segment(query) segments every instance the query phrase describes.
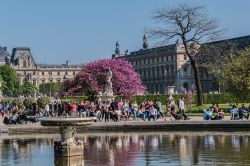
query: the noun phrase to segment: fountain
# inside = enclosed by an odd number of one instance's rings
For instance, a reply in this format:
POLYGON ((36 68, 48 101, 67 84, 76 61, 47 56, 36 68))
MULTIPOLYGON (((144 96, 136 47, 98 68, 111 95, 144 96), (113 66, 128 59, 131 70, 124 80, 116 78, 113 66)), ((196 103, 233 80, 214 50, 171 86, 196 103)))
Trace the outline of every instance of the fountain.
POLYGON ((66 157, 79 156, 83 156, 83 142, 78 140, 78 141, 75 140, 74 135, 76 131, 76 127, 80 126, 84 126, 91 125, 93 122, 93 118, 85 118, 67 117, 64 117, 60 118, 52 118, 42 119, 41 121, 41 125, 44 126, 59 127, 60 132, 61 136, 61 140, 59 141, 55 141, 54 144, 54 153, 56 157, 66 157))

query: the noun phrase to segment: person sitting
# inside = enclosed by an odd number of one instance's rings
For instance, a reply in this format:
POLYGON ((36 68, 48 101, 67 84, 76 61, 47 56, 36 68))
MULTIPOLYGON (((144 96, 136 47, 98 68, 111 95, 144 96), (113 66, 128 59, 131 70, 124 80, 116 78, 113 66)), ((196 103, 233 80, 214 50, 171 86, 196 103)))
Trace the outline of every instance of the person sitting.
POLYGON ((204 117, 203 115, 204 120, 211 120, 213 112, 213 110, 210 110, 210 108, 206 109, 204 109, 204 117))
POLYGON ((19 114, 17 118, 17 122, 21 124, 25 124, 23 123, 27 124, 27 118, 26 114, 22 113, 24 114, 19 114))
MULTIPOLYGON (((179 120, 183 119, 182 115, 177 112, 174 105, 173 107, 172 105, 170 113, 172 117, 173 116, 175 119, 175 120, 179 120)), ((171 118, 171 120, 172 120, 172 119, 171 118)))
POLYGON ((220 108, 218 112, 215 116, 216 117, 211 118, 211 120, 222 120, 224 117, 224 112, 222 108, 220 108))
POLYGON ((245 108, 244 103, 241 108, 240 107, 238 112, 239 114, 239 119, 243 119, 244 118, 249 119, 249 114, 246 107, 245 108))
POLYGON ((17 119, 18 117, 17 112, 16 114, 15 112, 11 114, 9 118, 9 123, 12 124, 16 124, 17 123, 17 119))
POLYGON ((239 119, 238 115, 239 109, 235 106, 237 105, 233 105, 231 110, 230 111, 231 115, 231 119, 229 120, 238 120, 239 119))
POLYGON ((150 106, 148 119, 149 122, 152 117, 154 122, 155 121, 156 121, 157 114, 157 110, 153 107, 155 106, 150 106))

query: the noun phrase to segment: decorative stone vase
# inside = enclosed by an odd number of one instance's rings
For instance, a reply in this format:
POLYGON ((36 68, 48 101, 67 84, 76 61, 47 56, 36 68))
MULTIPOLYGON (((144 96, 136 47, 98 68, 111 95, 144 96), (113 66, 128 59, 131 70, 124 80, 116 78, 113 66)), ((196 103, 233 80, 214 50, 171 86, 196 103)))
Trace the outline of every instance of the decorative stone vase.
POLYGON ((46 119, 42 119, 41 121, 41 125, 44 126, 48 126, 59 127, 61 136, 61 140, 59 141, 55 141, 54 144, 54 152, 55 156, 60 157, 83 156, 83 149, 84 151, 83 143, 80 141, 76 141, 74 137, 76 130, 75 128, 78 126, 85 126, 90 125, 92 124, 94 119, 92 118, 48 118, 46 119))

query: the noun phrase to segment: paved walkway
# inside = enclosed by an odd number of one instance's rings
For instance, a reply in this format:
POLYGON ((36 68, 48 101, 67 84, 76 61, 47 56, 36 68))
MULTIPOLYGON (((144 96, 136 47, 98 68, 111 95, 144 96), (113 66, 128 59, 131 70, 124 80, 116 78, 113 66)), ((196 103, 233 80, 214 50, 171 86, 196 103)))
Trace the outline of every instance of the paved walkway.
MULTIPOLYGON (((250 131, 250 120, 238 120, 232 121, 228 115, 224 120, 216 121, 205 121, 200 117, 196 116, 192 116, 190 121, 185 121, 184 120, 178 121, 172 121, 168 117, 166 121, 161 119, 155 122, 153 121, 129 121, 123 122, 125 121, 117 122, 98 122, 94 123, 90 126, 84 127, 78 127, 77 130, 79 132, 95 132, 100 131, 104 132, 115 131, 250 131)), ((1 124, 0 128, 0 132, 8 132, 12 134, 23 134, 38 133, 36 134, 45 133, 58 133, 59 131, 58 127, 44 127, 37 123, 30 123, 26 124, 8 125, 1 124)))

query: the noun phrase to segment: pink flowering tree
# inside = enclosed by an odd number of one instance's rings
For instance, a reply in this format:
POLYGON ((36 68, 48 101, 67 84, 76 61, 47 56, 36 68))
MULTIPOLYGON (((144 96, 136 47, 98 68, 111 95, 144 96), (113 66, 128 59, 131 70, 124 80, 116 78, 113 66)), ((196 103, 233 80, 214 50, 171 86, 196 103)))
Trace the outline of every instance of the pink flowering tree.
POLYGON ((110 68, 113 74, 112 79, 113 91, 115 95, 119 95, 130 96, 136 94, 140 94, 145 93, 145 88, 142 83, 140 76, 134 69, 130 63, 122 59, 108 59, 100 60, 88 63, 83 65, 82 71, 77 74, 74 79, 64 81, 65 88, 64 95, 72 96, 81 94, 94 95, 101 91, 103 92, 106 84, 106 79, 107 73, 110 68))

